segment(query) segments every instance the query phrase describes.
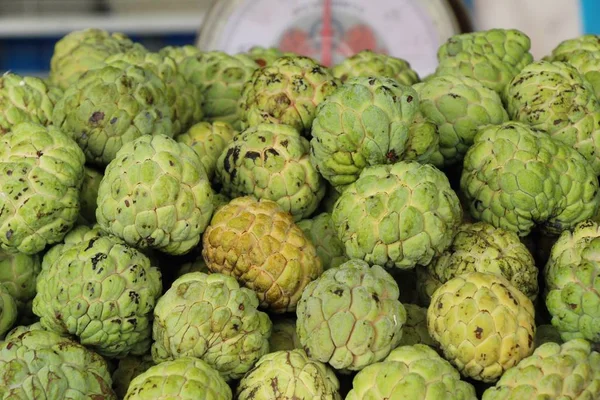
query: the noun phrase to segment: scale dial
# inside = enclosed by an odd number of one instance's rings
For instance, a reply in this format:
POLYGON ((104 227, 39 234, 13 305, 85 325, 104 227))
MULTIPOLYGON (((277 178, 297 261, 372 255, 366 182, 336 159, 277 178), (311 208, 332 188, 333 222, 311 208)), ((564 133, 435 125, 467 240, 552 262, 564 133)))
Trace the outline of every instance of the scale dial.
POLYGON ((224 0, 217 0, 207 16, 200 32, 197 44, 203 50, 219 50, 230 53, 244 52, 255 46, 274 47, 315 58, 328 67, 362 50, 368 49, 405 59, 422 76, 433 73, 437 64, 436 51, 451 36, 469 29, 461 21, 459 9, 446 0, 224 0))

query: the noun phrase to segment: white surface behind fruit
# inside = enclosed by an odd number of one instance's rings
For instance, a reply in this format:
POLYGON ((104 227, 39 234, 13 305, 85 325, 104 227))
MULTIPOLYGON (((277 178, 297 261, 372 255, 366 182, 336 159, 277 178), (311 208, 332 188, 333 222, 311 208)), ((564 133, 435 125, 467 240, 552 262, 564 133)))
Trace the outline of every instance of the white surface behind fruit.
POLYGON ((581 2, 576 0, 473 0, 473 15, 475 28, 479 30, 498 28, 516 28, 526 33, 531 38, 533 55, 537 59, 549 54, 555 46, 564 40, 572 38, 582 34, 581 2))

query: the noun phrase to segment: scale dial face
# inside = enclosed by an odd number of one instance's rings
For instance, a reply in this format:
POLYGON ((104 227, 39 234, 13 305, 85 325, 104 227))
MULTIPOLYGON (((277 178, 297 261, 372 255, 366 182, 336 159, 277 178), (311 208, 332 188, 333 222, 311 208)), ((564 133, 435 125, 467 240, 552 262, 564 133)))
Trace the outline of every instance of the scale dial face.
POLYGON ((199 36, 198 46, 204 50, 219 50, 231 53, 245 52, 254 46, 274 47, 315 58, 325 65, 331 66, 362 50, 368 49, 405 59, 422 76, 434 72, 437 62, 436 51, 450 36, 460 33, 460 28, 454 11, 445 0, 218 0, 206 18, 199 36))

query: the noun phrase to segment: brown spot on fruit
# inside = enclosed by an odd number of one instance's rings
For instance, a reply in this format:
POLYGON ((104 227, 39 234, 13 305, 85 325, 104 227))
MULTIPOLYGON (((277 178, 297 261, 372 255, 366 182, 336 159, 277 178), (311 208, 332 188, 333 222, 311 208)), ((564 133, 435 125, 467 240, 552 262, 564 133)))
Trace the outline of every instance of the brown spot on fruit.
POLYGON ((474 332, 477 339, 481 339, 482 337, 483 329, 481 327, 477 327, 474 332))
POLYGON ((91 116, 89 119, 89 122, 93 123, 97 123, 103 120, 105 116, 104 112, 99 111, 95 111, 91 116))

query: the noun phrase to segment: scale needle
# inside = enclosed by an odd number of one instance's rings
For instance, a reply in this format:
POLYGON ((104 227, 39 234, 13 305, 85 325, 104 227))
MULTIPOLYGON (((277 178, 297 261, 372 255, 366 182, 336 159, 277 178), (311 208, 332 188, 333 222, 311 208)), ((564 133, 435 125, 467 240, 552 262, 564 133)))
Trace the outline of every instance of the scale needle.
POLYGON ((322 64, 328 67, 332 65, 332 40, 333 34, 332 23, 331 0, 323 0, 323 20, 321 34, 321 60, 322 64))

